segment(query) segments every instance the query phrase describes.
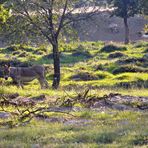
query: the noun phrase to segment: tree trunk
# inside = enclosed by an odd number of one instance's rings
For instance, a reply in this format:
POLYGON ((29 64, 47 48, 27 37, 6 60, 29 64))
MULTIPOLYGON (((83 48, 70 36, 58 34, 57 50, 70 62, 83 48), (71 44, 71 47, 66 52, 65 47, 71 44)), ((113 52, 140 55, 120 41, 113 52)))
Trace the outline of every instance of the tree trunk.
POLYGON ((126 16, 124 19, 125 32, 125 44, 128 44, 129 42, 129 30, 127 18, 126 16))
POLYGON ((56 43, 55 41, 53 45, 52 43, 53 49, 53 54, 54 68, 54 74, 52 87, 55 89, 57 89, 59 85, 60 81, 60 57, 58 49, 58 41, 56 41, 56 43))

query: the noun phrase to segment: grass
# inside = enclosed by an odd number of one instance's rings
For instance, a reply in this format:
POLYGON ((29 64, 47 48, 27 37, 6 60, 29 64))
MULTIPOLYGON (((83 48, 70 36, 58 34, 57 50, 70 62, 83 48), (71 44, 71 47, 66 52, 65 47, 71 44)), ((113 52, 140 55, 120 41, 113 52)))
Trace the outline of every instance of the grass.
MULTIPOLYGON (((96 116, 95 120, 85 125, 64 125, 60 123, 53 123, 55 124, 43 122, 40 121, 36 123, 35 121, 30 125, 24 127, 20 127, 12 129, 1 129, 0 136, 0 147, 11 147, 9 146, 17 147, 31 147, 35 146, 50 147, 103 147, 123 147, 146 146, 147 135, 148 131, 146 128, 147 127, 146 120, 147 114, 143 115, 135 113, 135 114, 128 112, 122 113, 115 113, 111 115, 106 113, 95 113, 99 116, 96 116), (141 122, 141 126, 139 126, 139 121, 141 122)), ((94 118, 92 113, 89 119, 94 118)))
MULTIPOLYGON (((144 71, 142 72, 123 72, 121 71, 117 74, 112 73, 115 69, 123 67, 118 62, 118 60, 125 60, 125 57, 118 57, 114 59, 109 59, 108 57, 111 53, 115 53, 114 49, 119 50, 121 49, 123 54, 126 55, 126 59, 137 58, 143 58, 144 54, 147 49, 147 42, 140 42, 135 44, 123 45, 117 43, 113 43, 114 47, 110 46, 112 52, 100 52, 104 49, 105 43, 101 42, 87 42, 77 43, 73 42, 68 44, 60 43, 59 48, 61 52, 61 83, 58 90, 52 90, 51 86, 48 90, 41 90, 37 80, 31 82, 22 89, 10 84, 11 78, 7 82, 1 79, 0 94, 19 93, 20 96, 29 97, 38 96, 42 94, 46 94, 47 100, 43 105, 47 105, 48 101, 54 101, 59 98, 63 98, 68 95, 75 95, 84 92, 85 89, 90 88, 90 95, 102 97, 111 93, 119 93, 123 95, 140 96, 148 97, 148 73, 144 71), (76 80, 71 78, 76 75, 77 77, 88 76, 95 79, 87 79, 87 81, 83 79, 76 80), (125 84, 130 87, 127 88, 123 87, 125 84)), ((37 120, 35 119, 31 121, 31 123, 25 126, 17 127, 12 129, 5 127, 0 127, 0 147, 58 147, 62 148, 71 147, 86 148, 88 147, 93 148, 102 147, 106 148, 115 147, 147 147, 148 143, 147 135, 148 131, 147 120, 148 115, 147 112, 121 111, 117 111, 111 110, 107 112, 97 112, 90 110, 80 111, 72 112, 77 118, 62 114, 54 113, 48 113, 49 117, 64 118, 67 123, 51 122, 37 120), (68 121, 75 121, 81 121, 80 124, 69 124, 68 121)), ((9 48, 0 49, 0 62, 4 60, 9 61, 14 61, 14 57, 21 62, 29 62, 32 64, 43 64, 49 68, 46 75, 50 86, 52 85, 53 72, 52 59, 46 56, 51 53, 51 47, 47 47, 43 45, 37 48, 32 47, 25 45, 16 45, 9 48), (25 52, 26 55, 20 57, 19 55, 25 52), (18 54, 14 54, 14 52, 19 52, 18 54)), ((131 63, 131 66, 137 66, 141 69, 145 69, 147 63, 139 62, 137 63, 131 63)), ((75 106, 82 107, 81 104, 75 104, 75 106)), ((9 110, 13 110, 11 106, 9 110)), ((128 64, 124 65, 128 67, 128 64)))

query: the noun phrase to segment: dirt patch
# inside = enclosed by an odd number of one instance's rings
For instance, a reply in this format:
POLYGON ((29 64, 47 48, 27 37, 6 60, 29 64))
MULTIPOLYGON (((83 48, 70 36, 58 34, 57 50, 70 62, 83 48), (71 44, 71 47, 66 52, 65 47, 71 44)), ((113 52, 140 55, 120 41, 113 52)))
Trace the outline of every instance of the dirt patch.
MULTIPOLYGON (((83 104, 83 106, 87 108, 88 109, 93 108, 106 109, 110 108, 118 110, 130 110, 134 109, 143 110, 147 110, 148 108, 148 97, 139 97, 126 95, 116 94, 110 93, 109 95, 105 95, 102 97, 100 97, 89 95, 89 89, 81 93, 79 93, 75 96, 67 96, 63 98, 65 99, 59 99, 53 104, 56 104, 57 107, 53 107, 55 106, 45 108, 43 109, 47 112, 63 112, 68 113, 71 111, 78 111, 75 107, 74 105, 78 103, 83 104)), ((33 98, 18 96, 20 95, 16 93, 14 94, 6 94, 0 95, 0 105, 5 106, 5 105, 24 106, 33 106, 41 102, 41 103, 46 101, 47 99, 45 95, 41 95, 36 97, 31 97, 33 98)), ((41 118, 47 118, 48 116, 39 115, 38 113, 38 117, 41 118)))
POLYGON ((25 107, 30 106, 34 106, 38 103, 42 103, 42 102, 46 101, 46 96, 44 95, 42 95, 30 98, 31 97, 23 97, 21 96, 17 93, 13 94, 0 94, 0 105, 5 106, 11 105, 14 106, 27 106, 25 107))
POLYGON ((86 90, 86 91, 82 93, 75 96, 64 98, 64 100, 61 105, 62 106, 71 106, 71 107, 78 103, 82 104, 87 108, 96 108, 100 110, 100 111, 105 110, 105 111, 109 109, 122 110, 148 110, 148 97, 139 97, 124 95, 119 94, 115 94, 111 93, 108 95, 102 96, 104 97, 91 96, 88 94, 89 90, 86 90))
POLYGON ((50 103, 48 101, 48 107, 44 99, 45 97, 44 95, 34 98, 28 98, 26 97, 18 96, 18 94, 4 95, 0 94, 0 104, 3 111, 0 112, 0 119, 5 120, 10 120, 7 122, 1 123, 1 125, 11 127, 15 127, 21 125, 25 125, 31 121, 33 119, 40 120, 52 123, 62 123, 66 125, 87 126, 93 121, 89 119, 79 118, 73 113, 75 112, 88 111, 104 112, 105 111, 109 112, 112 110, 117 110, 122 111, 126 110, 133 111, 148 111, 148 97, 138 97, 111 93, 111 94, 101 97, 93 96, 88 93, 90 89, 88 89, 83 92, 79 93, 74 96, 69 96, 69 95, 63 98, 58 99, 54 102, 50 103), (7 105, 9 105, 14 108, 13 112, 8 109, 7 105), (44 107, 39 104, 39 101, 43 101, 44 100, 44 107), (76 107, 75 104, 82 104, 83 107, 76 107), (51 112, 56 114, 53 116, 46 114, 51 112), (58 116, 58 113, 63 114, 63 116, 58 116), (40 99, 40 97, 43 98, 43 99, 40 99), (15 118, 10 118, 10 117, 14 117, 15 118))

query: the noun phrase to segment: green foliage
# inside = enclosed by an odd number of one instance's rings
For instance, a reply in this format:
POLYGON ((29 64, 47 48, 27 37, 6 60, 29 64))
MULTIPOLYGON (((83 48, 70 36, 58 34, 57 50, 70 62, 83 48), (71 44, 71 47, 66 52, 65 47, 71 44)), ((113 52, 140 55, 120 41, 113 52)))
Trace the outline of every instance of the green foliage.
POLYGON ((9 11, 9 9, 5 8, 1 3, 0 6, 0 24, 5 23, 9 17, 10 16, 9 11))
POLYGON ((142 6, 142 11, 144 15, 148 15, 148 1, 146 0, 140 0, 141 8, 142 6))
POLYGON ((140 1, 138 0, 109 0, 111 3, 112 7, 116 8, 115 9, 113 13, 113 15, 115 15, 122 18, 127 18, 132 17, 136 14, 141 12, 139 11, 143 8, 140 7, 140 1))
POLYGON ((146 24, 144 28, 145 33, 148 33, 148 24, 146 24))

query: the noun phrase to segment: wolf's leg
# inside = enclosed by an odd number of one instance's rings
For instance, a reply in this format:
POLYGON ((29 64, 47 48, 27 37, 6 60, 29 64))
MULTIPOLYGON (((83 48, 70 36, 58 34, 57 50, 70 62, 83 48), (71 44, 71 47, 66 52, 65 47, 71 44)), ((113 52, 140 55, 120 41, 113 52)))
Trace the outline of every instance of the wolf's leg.
POLYGON ((46 88, 49 88, 49 85, 46 79, 43 80, 46 88))
POLYGON ((45 73, 43 72, 38 75, 38 79, 40 83, 41 87, 41 89, 45 89, 50 87, 49 86, 47 80, 45 78, 45 73))
POLYGON ((17 85, 18 87, 23 89, 23 87, 24 89, 23 84, 20 77, 17 77, 17 85))
POLYGON ((39 84, 40 82, 41 89, 45 89, 43 80, 40 78, 38 78, 39 84))
POLYGON ((18 88, 24 88, 23 85, 22 85, 20 80, 18 80, 17 83, 18 88))
POLYGON ((46 79, 45 70, 44 68, 42 75, 41 76, 43 80, 43 82, 45 86, 46 89, 49 88, 49 85, 46 79))

